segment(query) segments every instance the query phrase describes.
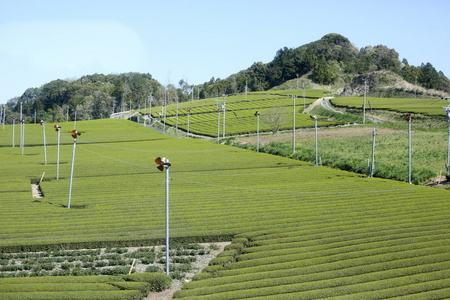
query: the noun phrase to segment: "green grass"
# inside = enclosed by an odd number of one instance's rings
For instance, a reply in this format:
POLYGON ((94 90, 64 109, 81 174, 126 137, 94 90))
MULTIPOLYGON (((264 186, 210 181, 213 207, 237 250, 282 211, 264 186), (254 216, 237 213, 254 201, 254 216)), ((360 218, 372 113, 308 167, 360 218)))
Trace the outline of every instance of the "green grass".
POLYGON ((26 127, 25 149, 22 157, 20 147, 10 147, 9 125, 0 134, 0 154, 3 171, 0 175, 0 252, 45 251, 54 249, 111 247, 164 244, 165 233, 164 174, 156 169, 155 157, 164 156, 170 159, 170 235, 172 243, 231 240, 238 238, 214 264, 176 295, 188 299, 242 299, 248 297, 258 297, 262 299, 343 297, 384 298, 416 295, 431 296, 439 295, 450 288, 448 257, 450 235, 448 229, 449 208, 447 191, 365 176, 262 153, 194 140, 173 138, 124 120, 103 120, 77 122, 77 129, 83 132, 77 142, 71 209, 67 209, 68 192, 73 140, 68 133, 74 124, 63 124, 60 173, 60 179, 56 181, 56 133, 49 130, 47 137, 53 140, 47 148, 47 165, 43 164, 42 129, 39 125, 26 127), (35 199, 31 197, 30 181, 39 179, 45 170, 44 181, 40 184, 45 198, 35 199))

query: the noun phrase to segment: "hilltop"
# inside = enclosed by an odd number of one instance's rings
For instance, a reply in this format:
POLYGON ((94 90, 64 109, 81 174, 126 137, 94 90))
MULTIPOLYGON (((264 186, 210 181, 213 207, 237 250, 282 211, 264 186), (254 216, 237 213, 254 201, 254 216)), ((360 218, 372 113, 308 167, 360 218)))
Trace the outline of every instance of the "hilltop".
POLYGON ((417 67, 409 65, 407 58, 400 61, 398 52, 384 45, 366 46, 358 50, 349 39, 339 34, 332 33, 326 35, 319 40, 294 48, 285 47, 277 51, 273 60, 268 63, 256 62, 250 67, 230 76, 223 80, 213 78, 202 86, 204 93, 212 96, 217 92, 227 94, 239 92, 246 83, 249 91, 256 91, 272 89, 279 89, 314 88, 330 90, 339 95, 352 96, 360 96, 363 92, 363 79, 368 79, 368 88, 374 95, 384 97, 402 97, 414 95, 415 85, 421 98, 440 98, 450 93, 450 81, 442 72, 438 72, 431 64, 427 63, 417 67))

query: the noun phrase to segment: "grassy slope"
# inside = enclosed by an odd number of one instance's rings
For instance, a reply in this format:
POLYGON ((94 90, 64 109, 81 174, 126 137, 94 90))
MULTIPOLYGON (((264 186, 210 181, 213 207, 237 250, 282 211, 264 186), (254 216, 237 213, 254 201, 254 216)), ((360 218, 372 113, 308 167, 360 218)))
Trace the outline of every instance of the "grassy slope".
MULTIPOLYGON (((98 246, 105 243, 126 244, 148 244, 162 242, 164 237, 164 175, 157 170, 154 160, 157 156, 166 156, 171 160, 170 178, 171 237, 175 241, 192 241, 229 239, 236 234, 250 240, 249 248, 235 258, 237 262, 229 264, 214 276, 225 278, 225 287, 202 290, 215 284, 208 279, 197 293, 185 295, 197 299, 233 299, 258 296, 276 299, 278 294, 289 293, 294 297, 303 296, 317 298, 326 296, 365 293, 363 297, 374 298, 379 292, 383 295, 396 295, 444 291, 450 287, 447 264, 439 269, 433 268, 450 249, 447 221, 449 192, 376 178, 368 179, 352 173, 321 167, 313 167, 307 163, 226 146, 165 136, 124 120, 100 120, 77 123, 78 130, 83 131, 77 150, 71 210, 66 209, 73 139, 67 134, 74 124, 63 124, 64 144, 61 148, 61 179, 56 182, 56 146, 47 147, 48 165, 43 164, 43 146, 25 147, 25 156, 21 155, 20 148, 0 147, 2 171, 0 178, 0 217, 1 221, 0 244, 2 248, 43 248, 68 244, 83 246, 98 246), (46 180, 41 184, 45 197, 38 202, 30 197, 30 179, 38 179, 44 170, 46 180), (271 271, 288 269, 273 276, 287 280, 272 280, 260 285, 247 275, 265 278, 271 271), (305 271, 323 273, 322 267, 332 272, 318 282, 315 276, 298 277, 305 271), (391 261, 403 261, 414 257, 421 258, 414 263, 396 264, 391 261), (271 250, 263 248, 258 241, 266 237, 271 250), (232 282, 238 273, 243 276, 239 286, 232 282), (381 264, 379 269, 363 268, 375 263, 381 264), (283 241, 291 233, 295 240, 283 241), (372 276, 375 269, 381 276, 372 276), (347 272, 360 266, 359 271, 347 272), (340 281, 344 275, 349 281, 340 281), (336 295, 335 286, 341 286, 336 295)), ((42 136, 42 127, 27 127, 26 143, 38 145, 42 136)), ((9 145, 9 126, 0 134, 0 145, 9 145)), ((55 139, 50 125, 48 139, 55 139)))

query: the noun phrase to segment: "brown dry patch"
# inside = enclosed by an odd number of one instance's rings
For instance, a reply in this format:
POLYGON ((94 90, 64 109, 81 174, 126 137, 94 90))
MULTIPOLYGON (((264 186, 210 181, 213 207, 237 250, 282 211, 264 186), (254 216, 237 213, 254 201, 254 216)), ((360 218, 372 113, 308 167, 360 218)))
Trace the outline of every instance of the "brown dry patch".
MULTIPOLYGON (((339 127, 341 128, 323 129, 318 129, 318 138, 335 139, 371 135, 374 128, 368 127, 339 127)), ((274 141, 279 142, 287 142, 292 141, 292 131, 288 132, 280 132, 276 134, 262 135, 260 133, 260 144, 263 145, 269 144, 269 143, 274 141)), ((315 129, 303 129, 298 131, 297 129, 295 137, 296 143, 298 142, 307 141, 315 138, 315 129)), ((235 139, 235 141, 244 144, 256 144, 257 140, 256 135, 248 137, 240 137, 235 139)), ((388 129, 384 128, 382 129, 377 129, 378 134, 391 134, 401 132, 400 130, 388 129)))

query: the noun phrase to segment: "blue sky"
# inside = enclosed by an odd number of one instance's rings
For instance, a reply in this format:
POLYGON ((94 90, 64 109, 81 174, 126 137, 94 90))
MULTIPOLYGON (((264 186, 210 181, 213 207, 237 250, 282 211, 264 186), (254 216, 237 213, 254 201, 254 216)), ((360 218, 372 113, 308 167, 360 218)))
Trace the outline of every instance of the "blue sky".
POLYGON ((66 0, 16 0, 12 1, 0 0, 0 103, 4 103, 12 97, 19 96, 29 87, 37 87, 56 79, 78 78, 86 74, 136 72, 149 73, 162 84, 175 83, 182 79, 192 84, 201 84, 212 77, 223 78, 244 69, 259 61, 266 63, 272 60, 279 49, 285 47, 294 48, 319 39, 329 33, 339 33, 346 37, 358 48, 382 44, 394 49, 412 65, 430 62, 435 68, 450 77, 450 0, 408 1, 351 1, 253 0, 235 1, 195 0, 187 1, 175 0, 171 1, 135 0, 120 1, 112 0, 66 0))

